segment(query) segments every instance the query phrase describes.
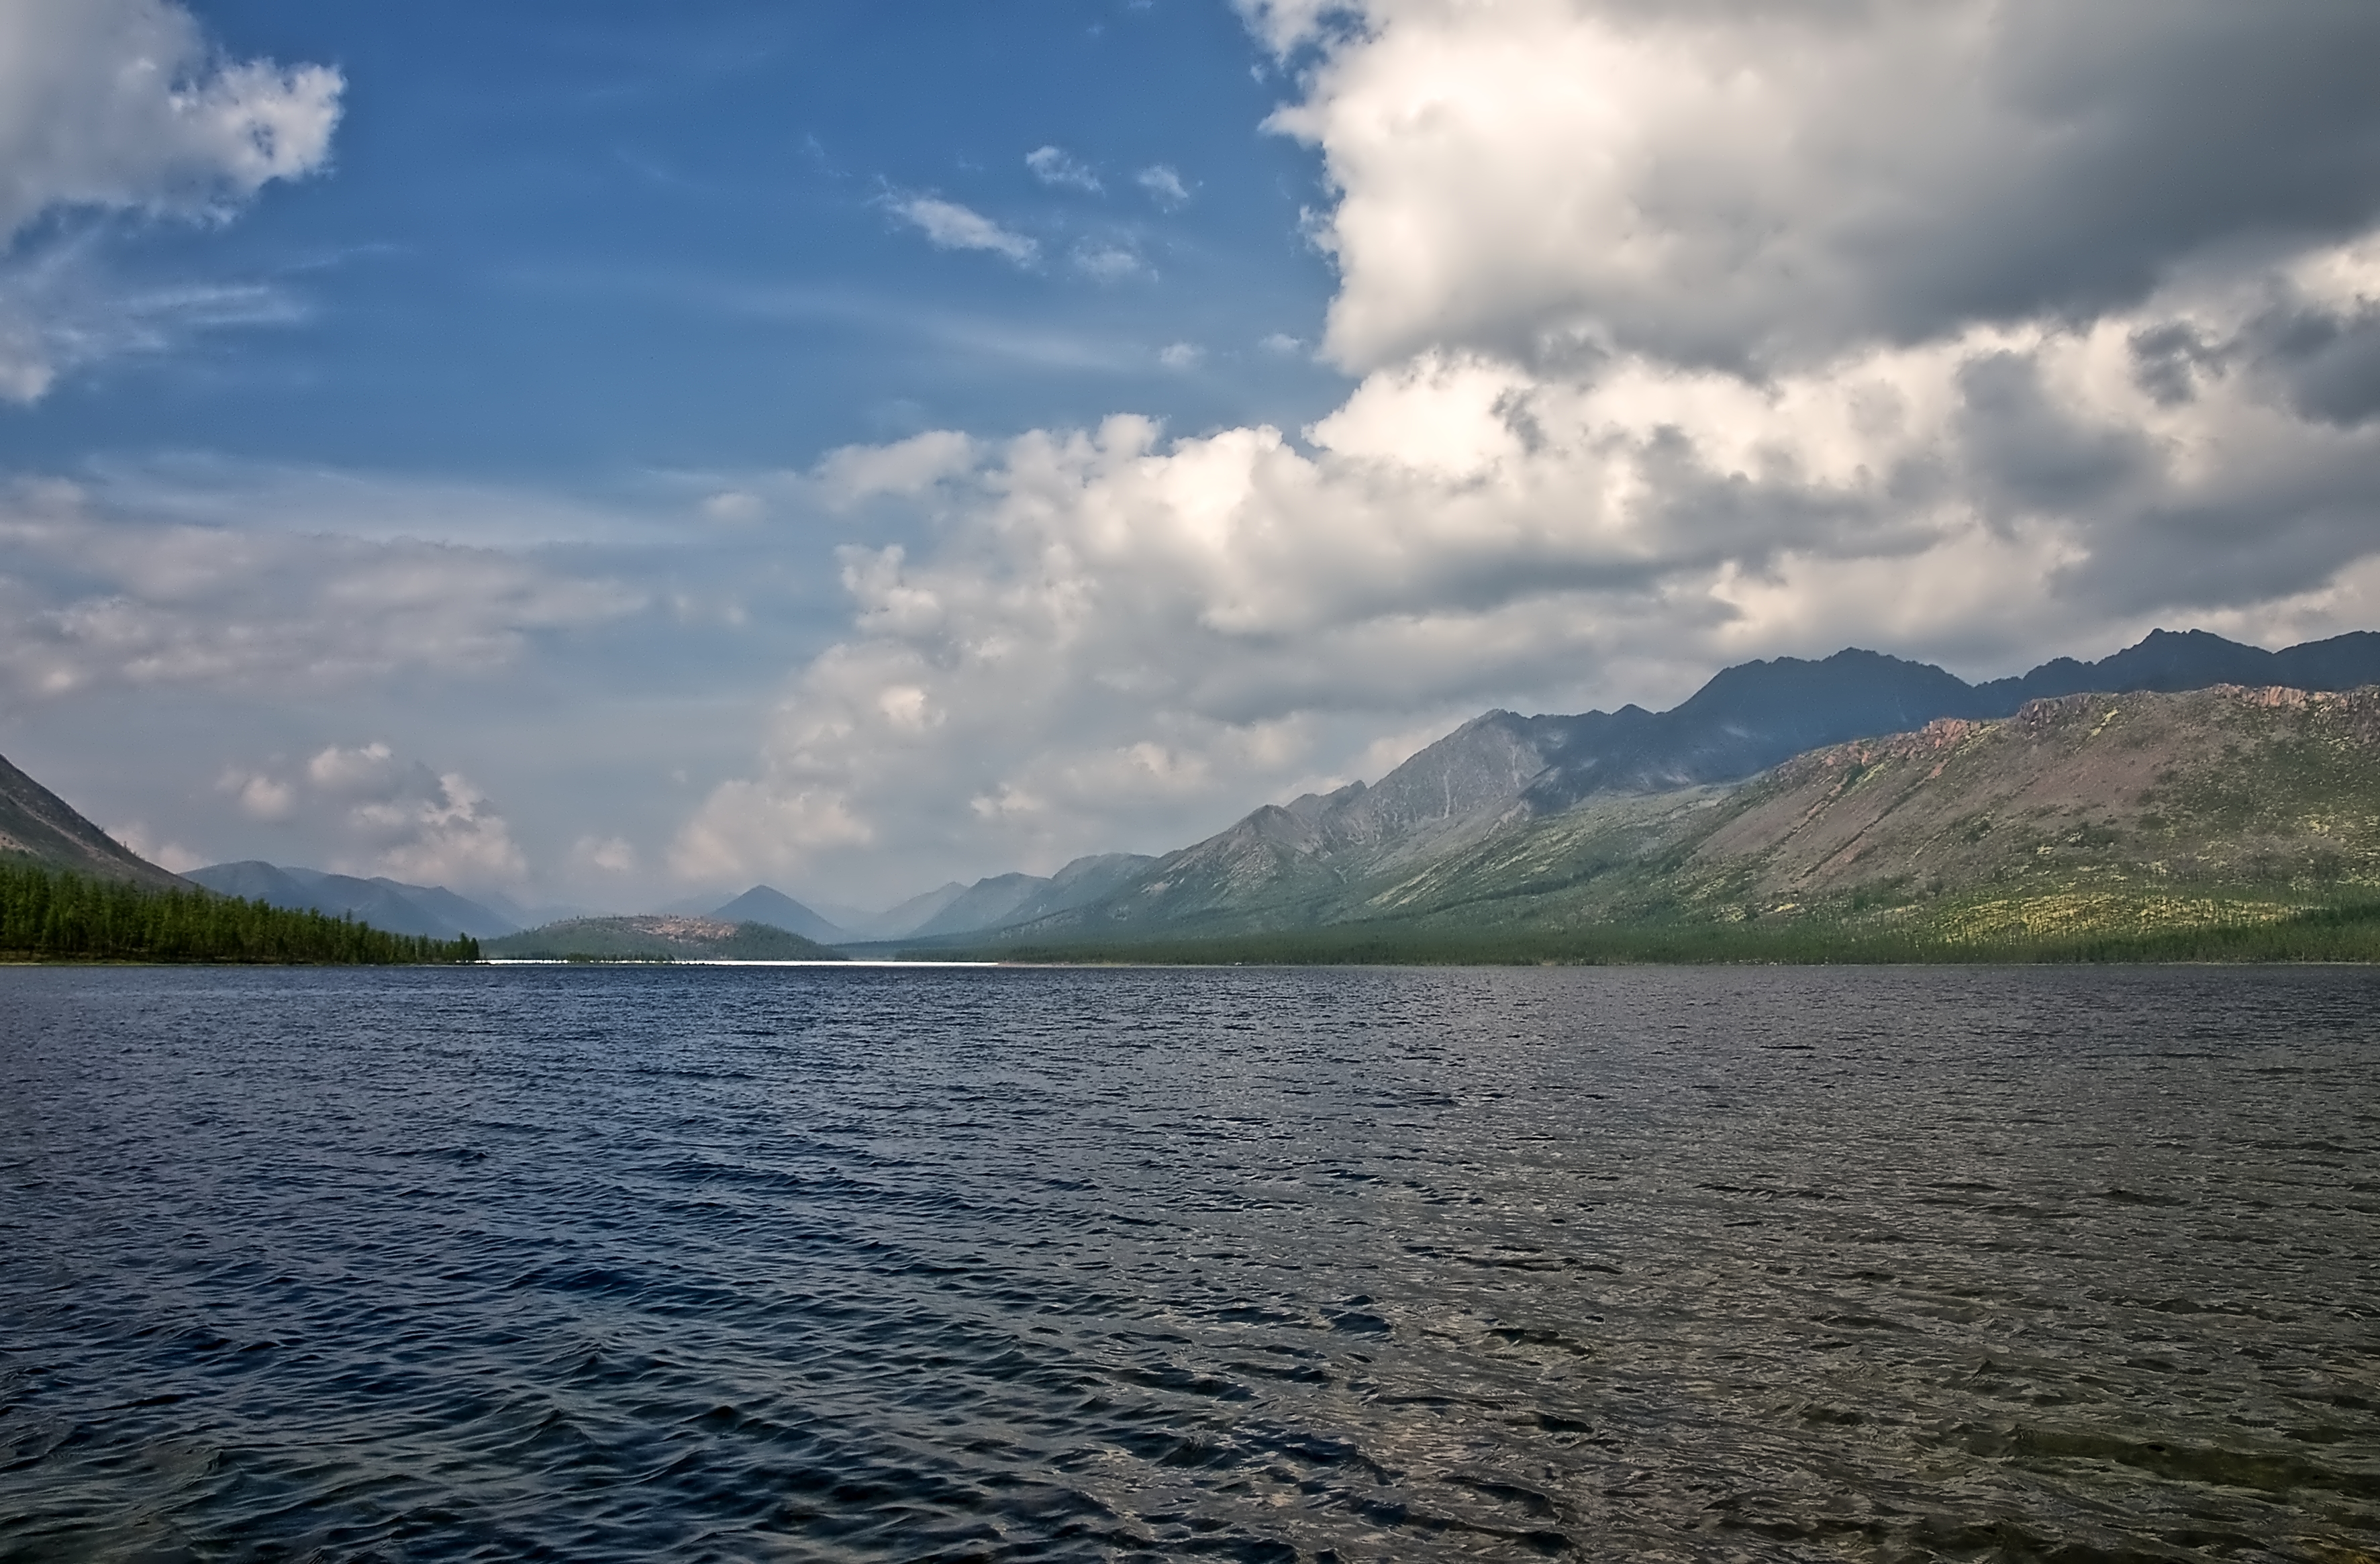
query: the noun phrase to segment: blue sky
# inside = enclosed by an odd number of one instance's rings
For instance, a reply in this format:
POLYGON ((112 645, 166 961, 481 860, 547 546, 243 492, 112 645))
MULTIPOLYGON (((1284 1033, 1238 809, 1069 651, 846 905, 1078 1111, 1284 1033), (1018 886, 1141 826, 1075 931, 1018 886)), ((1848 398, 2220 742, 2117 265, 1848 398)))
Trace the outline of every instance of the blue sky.
POLYGON ((944 880, 1194 841, 1261 802, 1373 775, 1477 710, 1670 703, 1729 661, 1864 645, 1988 676, 2191 624, 2274 645, 2380 623, 2380 11, 2357 2, 1952 0, 1933 8, 1643 6, 1634 0, 1090 0, 1000 6, 752 3, 342 6, 251 0, 10 0, 0 24, 0 750, 170 866, 254 856, 624 911, 767 881, 811 899, 880 905, 944 880))
MULTIPOLYGON (((269 290, 289 317, 282 328, 220 329, 181 353, 120 359, 0 425, 0 456, 40 464, 179 447, 224 456, 607 488, 651 472, 797 465, 833 446, 951 426, 992 431, 1084 421, 1127 406, 1189 426, 1312 418, 1333 401, 1340 378, 1261 341, 1315 334, 1330 289, 1328 265, 1299 233, 1298 212, 1322 200, 1312 152, 1258 128, 1284 86, 1233 14, 1215 5, 1087 2, 1021 6, 575 3, 365 7, 216 3, 197 11, 228 55, 333 64, 345 76, 344 113, 326 172, 280 186, 224 226, 111 224, 99 247, 127 285, 269 290), (894 210, 917 195, 968 205, 1040 247, 1032 265, 931 245, 894 210), (1036 178, 1026 158, 1046 146, 1099 189, 1036 178), (1158 197, 1137 180, 1151 168, 1173 171, 1187 197, 1158 197), (1159 354, 1178 342, 1202 350, 1195 369, 1168 369, 1159 354)), ((71 210, 55 215, 62 233, 91 223, 71 210)))

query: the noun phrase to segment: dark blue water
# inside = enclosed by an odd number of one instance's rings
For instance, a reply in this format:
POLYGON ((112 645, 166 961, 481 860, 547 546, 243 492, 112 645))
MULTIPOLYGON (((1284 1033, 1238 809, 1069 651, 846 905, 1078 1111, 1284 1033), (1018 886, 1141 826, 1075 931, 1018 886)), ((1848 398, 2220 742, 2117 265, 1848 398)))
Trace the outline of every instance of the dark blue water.
POLYGON ((0 1555, 11 1558, 1838 1558, 2370 1560, 2380 1543, 2380 976, 2358 971, 948 971, 585 968, 370 972, 0 970, 0 1555))

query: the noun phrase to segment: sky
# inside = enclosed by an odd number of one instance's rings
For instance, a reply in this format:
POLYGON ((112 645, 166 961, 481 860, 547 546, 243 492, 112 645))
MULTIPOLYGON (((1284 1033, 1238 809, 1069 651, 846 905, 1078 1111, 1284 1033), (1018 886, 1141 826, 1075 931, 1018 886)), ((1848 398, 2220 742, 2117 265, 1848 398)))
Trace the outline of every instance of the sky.
POLYGON ((330 7, 299 0, 0 0, 0 752, 169 867, 252 857, 623 912, 769 883, 808 901, 877 907, 946 880, 1188 843, 1264 802, 1380 772, 1478 710, 1671 705, 1726 663, 1863 645, 1985 678, 2193 625, 2273 647, 2380 623, 2380 10, 2364 0, 1947 0, 1923 6, 1861 0, 1024 0, 1010 6, 603 0, 330 7))

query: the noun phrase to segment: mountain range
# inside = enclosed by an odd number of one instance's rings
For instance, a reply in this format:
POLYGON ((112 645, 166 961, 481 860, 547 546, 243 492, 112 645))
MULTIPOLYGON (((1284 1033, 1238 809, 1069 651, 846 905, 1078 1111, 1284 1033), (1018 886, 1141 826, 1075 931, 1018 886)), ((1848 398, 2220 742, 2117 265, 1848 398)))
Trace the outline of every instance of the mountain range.
POLYGON ((948 949, 984 942, 1171 939, 1303 927, 1360 915, 1365 892, 1554 819, 1649 822, 1706 806, 1722 791, 1801 755, 1846 742, 1920 730, 1939 720, 1987 721, 2011 717, 2033 702, 2083 693, 2179 692, 2227 685, 2336 691, 2380 682, 2380 635, 2362 631, 2272 652, 2201 631, 2158 632, 2097 662, 2058 658, 2021 675, 1971 685, 1938 667, 1852 648, 1822 660, 1782 658, 1726 668, 1679 706, 1658 713, 1633 705, 1572 716, 1488 711, 1424 749, 1378 781, 1258 808, 1213 837, 1160 856, 1112 853, 1076 859, 1048 878, 1015 872, 938 887, 881 912, 808 906, 764 884, 715 909, 690 903, 674 910, 770 925, 822 943, 948 949))
POLYGON ((443 888, 412 885, 384 878, 365 879, 249 860, 212 866, 189 871, 183 878, 220 893, 293 910, 316 910, 332 916, 349 916, 388 932, 450 939, 463 934, 483 939, 513 933, 522 926, 516 919, 443 888))
POLYGON ((1475 940, 1565 939, 1588 945, 1682 928, 1729 938, 1742 952, 1818 930, 1821 954, 1882 940, 1911 958, 2072 940, 2268 927, 2349 911, 2367 924, 2380 879, 2380 687, 2332 693, 2224 685, 2195 691, 2074 695, 2031 701, 2009 718, 1938 720, 1919 730, 1812 749, 1742 785, 1601 797, 1560 815, 1526 821, 1404 875, 1352 886, 1291 927, 1346 927, 1475 940))
POLYGON ((757 885, 723 905, 705 910, 690 903, 684 909, 731 921, 758 921, 828 944, 947 937, 1028 922, 1094 903, 1112 893, 1155 860, 1143 855, 1111 854, 1078 857, 1048 877, 1013 872, 980 879, 968 886, 953 881, 877 913, 837 906, 832 917, 765 885, 757 885))
MULTIPOLYGON (((719 925, 686 948, 714 947, 735 927, 780 930, 802 947, 892 943, 921 950, 1176 940, 1400 920, 1415 927, 1517 927, 1695 908, 1712 917, 1791 891, 1824 900, 1885 893, 1828 858, 1781 870, 1792 853, 1743 822, 1792 777, 1872 777, 1916 754, 2001 755, 2002 761, 1933 770, 1888 813, 1861 826, 1850 863, 1901 866, 1885 879, 1953 896, 2067 863, 2071 855, 2039 822, 2066 819, 2084 841, 2175 849, 2121 872, 2208 882, 2331 884, 2355 870, 2362 777, 2380 766, 2338 701, 2238 706, 2240 691, 2343 692, 2380 684, 2380 634, 2361 632, 2270 652, 2201 631, 2160 632, 2096 663, 2059 658, 2020 676, 1971 685, 1937 667, 1854 649, 1817 661, 1784 658, 1726 668, 1675 709, 1529 716, 1491 709, 1435 742, 1377 781, 1257 808, 1216 835, 1159 857, 1117 853, 1079 858, 1049 877, 1012 873, 940 888, 877 915, 834 907, 832 916, 761 885, 716 908, 672 909, 719 925), (2122 728, 2144 772, 2104 797, 2083 775, 2013 759, 2009 734, 2060 734, 2102 697, 2137 696, 2122 728), (2305 819, 2255 818, 2239 806, 2173 813, 2176 786, 2191 798, 2293 799, 2305 819), (1908 831, 1963 808, 1967 825, 1995 820, 1961 853, 1908 831), (2030 827, 2008 829, 1993 788, 2024 794, 2030 827), (2231 691, 2179 707, 2149 697, 2231 691), (2030 843, 2035 860, 2011 859, 2012 843, 2030 843), (1733 903, 1711 889, 1723 882, 1744 892, 1733 903)), ((352 916, 393 933, 502 938, 534 917, 430 887, 246 861, 173 875, 128 852, 23 772, 0 759, 0 855, 163 888, 199 886, 277 905, 352 916)), ((1839 801, 1816 800, 1810 818, 1849 819, 1839 801)), ((1885 795, 1872 779, 1859 792, 1867 805, 1885 795)))
POLYGON ((1716 794, 1806 753, 1854 740, 1920 730, 1942 719, 1983 723, 2010 718, 2034 702, 2082 693, 2180 692, 2225 685, 2338 691, 2380 683, 2380 635, 2360 632, 2271 652, 2200 631, 2159 632, 2096 663, 2060 658, 2020 676, 1972 685, 1938 667, 1852 649, 1818 661, 1785 658, 1727 668, 1676 709, 1531 717, 1490 710, 1424 749, 1379 780, 1257 809, 1213 837, 1151 860, 1100 899, 942 937, 941 942, 1156 940, 1307 927, 1360 915, 1377 890, 1566 816, 1646 821, 1710 803, 1716 794))

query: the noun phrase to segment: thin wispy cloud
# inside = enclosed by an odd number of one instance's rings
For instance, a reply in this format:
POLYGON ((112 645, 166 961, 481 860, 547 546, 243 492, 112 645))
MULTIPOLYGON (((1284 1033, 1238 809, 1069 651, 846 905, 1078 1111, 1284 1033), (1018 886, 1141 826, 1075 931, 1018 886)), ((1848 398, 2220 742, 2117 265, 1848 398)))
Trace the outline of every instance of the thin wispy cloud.
POLYGON ((919 230, 932 245, 942 249, 981 251, 998 255, 1023 268, 1034 264, 1039 254, 1038 243, 965 206, 934 197, 914 196, 892 200, 887 206, 896 216, 919 230))
POLYGON ((128 356, 170 354, 203 333, 234 329, 295 325, 308 318, 306 302, 285 287, 271 284, 190 283, 162 285, 132 285, 112 275, 92 236, 88 234, 30 254, 0 259, 0 400, 26 406, 42 400, 65 377, 85 368, 128 356))
POLYGON ((1135 249, 1120 243, 1089 241, 1076 247, 1071 254, 1071 261, 1075 270, 1098 282, 1111 283, 1155 276, 1154 270, 1135 249))

